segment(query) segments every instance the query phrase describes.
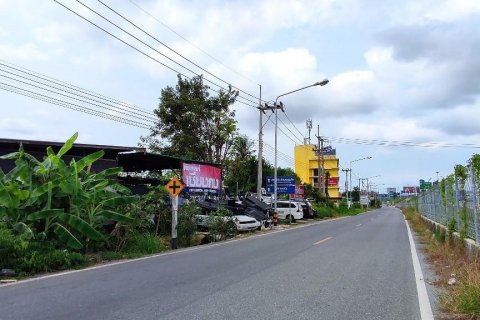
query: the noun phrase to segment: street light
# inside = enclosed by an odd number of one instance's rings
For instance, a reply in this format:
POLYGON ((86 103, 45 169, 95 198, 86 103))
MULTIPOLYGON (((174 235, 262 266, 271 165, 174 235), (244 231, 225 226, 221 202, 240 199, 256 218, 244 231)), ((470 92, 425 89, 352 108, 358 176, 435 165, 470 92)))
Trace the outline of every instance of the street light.
MULTIPOLYGON (((355 162, 363 160, 371 159, 373 157, 369 156, 367 157, 361 158, 354 160, 350 161, 349 170, 349 185, 351 188, 352 184, 351 179, 352 163, 355 162)), ((350 208, 349 193, 348 186, 347 188, 347 204, 348 208, 350 208)), ((352 190, 353 192, 353 187, 352 190)))
MULTIPOLYGON (((294 90, 280 95, 276 98, 274 106, 275 110, 275 145, 274 174, 274 216, 277 216, 277 138, 278 118, 278 108, 281 108, 283 111, 283 103, 279 106, 277 103, 279 98, 311 87, 318 86, 325 86, 329 82, 328 78, 323 80, 315 83, 311 85, 294 90)), ((273 220, 276 221, 276 219, 273 220)), ((273 224, 276 225, 276 223, 273 224)))

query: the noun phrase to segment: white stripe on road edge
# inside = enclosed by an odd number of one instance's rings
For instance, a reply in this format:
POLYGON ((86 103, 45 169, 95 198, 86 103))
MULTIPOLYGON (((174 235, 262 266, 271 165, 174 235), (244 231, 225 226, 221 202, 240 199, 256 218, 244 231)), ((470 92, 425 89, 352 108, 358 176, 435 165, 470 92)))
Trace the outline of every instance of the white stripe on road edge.
POLYGON ((407 229, 411 251, 412 258, 414 270, 416 281, 417 291, 419 304, 421 317, 422 320, 432 320, 434 319, 424 279, 423 274, 419 260, 410 228, 406 219, 405 222, 407 229))

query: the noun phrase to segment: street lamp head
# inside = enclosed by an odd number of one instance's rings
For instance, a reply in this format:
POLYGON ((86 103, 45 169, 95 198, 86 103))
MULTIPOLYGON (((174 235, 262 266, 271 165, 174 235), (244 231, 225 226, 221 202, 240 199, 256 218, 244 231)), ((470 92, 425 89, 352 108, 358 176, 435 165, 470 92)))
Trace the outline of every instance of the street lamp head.
POLYGON ((327 79, 325 79, 319 82, 314 83, 313 86, 324 86, 329 83, 329 80, 327 79))

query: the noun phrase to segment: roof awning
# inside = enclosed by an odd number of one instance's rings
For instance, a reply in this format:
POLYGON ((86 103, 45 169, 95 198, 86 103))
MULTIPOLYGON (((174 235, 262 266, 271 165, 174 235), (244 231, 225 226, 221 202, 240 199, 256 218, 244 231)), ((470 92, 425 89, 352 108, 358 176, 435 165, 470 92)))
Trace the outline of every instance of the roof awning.
POLYGON ((181 169, 181 164, 183 160, 179 158, 157 154, 141 152, 120 152, 117 156, 117 161, 119 166, 122 167, 125 172, 137 172, 151 170, 178 169, 181 169))

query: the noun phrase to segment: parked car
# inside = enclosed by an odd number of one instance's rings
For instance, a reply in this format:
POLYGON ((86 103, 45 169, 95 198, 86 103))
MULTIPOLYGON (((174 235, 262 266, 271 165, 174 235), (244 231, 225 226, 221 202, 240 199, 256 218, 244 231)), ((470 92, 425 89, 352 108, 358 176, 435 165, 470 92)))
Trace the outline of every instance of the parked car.
POLYGON ((288 220, 292 222, 293 222, 298 219, 302 219, 303 217, 303 209, 300 202, 283 200, 279 200, 278 202, 277 200, 277 208, 278 218, 281 219, 288 220))
POLYGON ((311 203, 307 200, 296 200, 296 202, 300 203, 302 207, 303 213, 303 218, 306 219, 312 219, 316 217, 318 213, 317 212, 313 207, 311 203))
POLYGON ((245 212, 245 208, 237 205, 233 202, 228 202, 216 201, 208 199, 201 201, 197 202, 198 206, 202 209, 202 214, 196 216, 196 223, 198 228, 206 230, 208 227, 207 221, 210 213, 216 210, 220 207, 224 207, 233 213, 231 217, 225 217, 226 220, 231 220, 235 223, 237 230, 241 231, 257 229, 261 227, 262 223, 253 217, 242 214, 245 212))

